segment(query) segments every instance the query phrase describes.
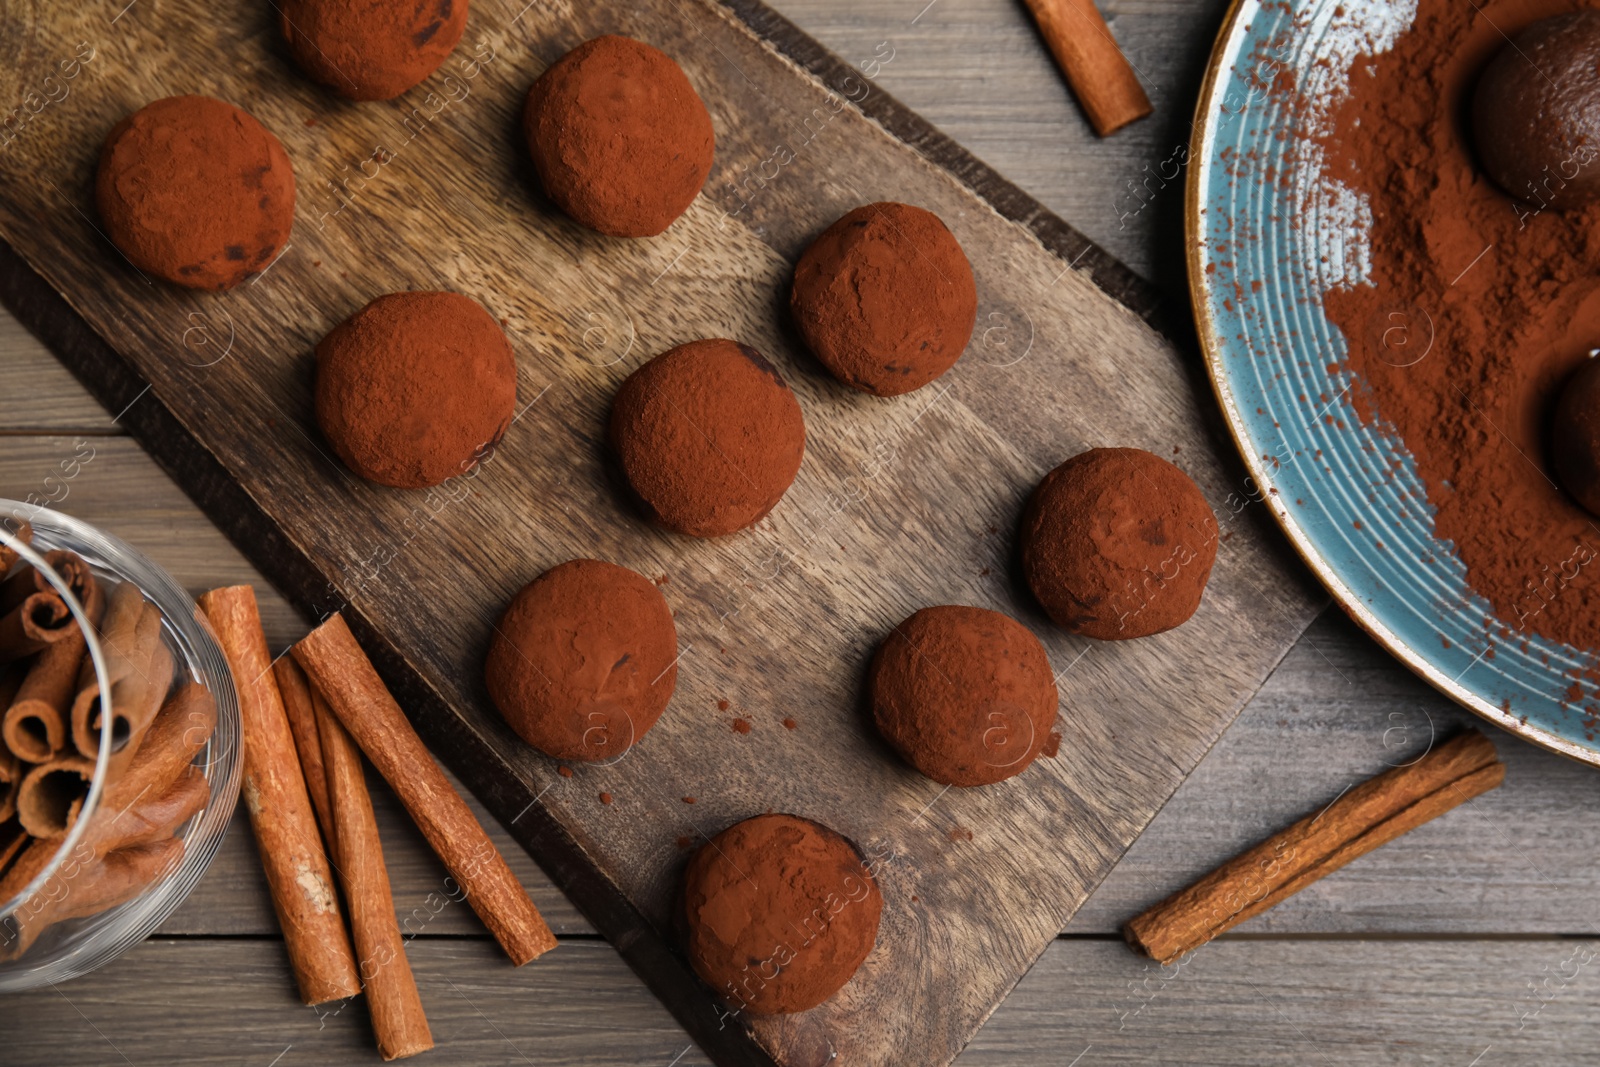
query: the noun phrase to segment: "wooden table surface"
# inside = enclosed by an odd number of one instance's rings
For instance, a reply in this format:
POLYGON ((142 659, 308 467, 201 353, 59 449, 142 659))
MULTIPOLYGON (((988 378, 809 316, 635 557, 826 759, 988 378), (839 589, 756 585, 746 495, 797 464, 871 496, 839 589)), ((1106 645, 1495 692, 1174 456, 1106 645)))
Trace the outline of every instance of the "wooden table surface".
MULTIPOLYGON (((1600 1053, 1600 927, 1592 902, 1600 874, 1600 774, 1495 731, 1508 771, 1506 785, 1349 866, 1172 969, 1140 961, 1120 942, 1120 923, 1243 847, 1470 720, 1330 609, 1320 619, 958 1061, 962 1064, 1440 1064, 1592 1063, 1600 1053)), ((1187 142, 1193 102, 1225 0, 1115 0, 1101 4, 1154 99, 1157 115, 1101 143, 1088 130, 1017 0, 777 0, 781 11, 848 60, 892 54, 878 81, 1178 300, 1183 298, 1181 182, 1161 183, 1187 142)), ((297 1003, 246 823, 240 817, 199 889, 155 937, 97 973, 67 985, 0 999, 0 1064, 313 1064, 378 1062, 361 1005, 341 1017, 297 1003)), ((559 950, 523 970, 510 969, 466 907, 442 903, 445 874, 385 787, 374 782, 398 907, 439 1048, 429 1060, 453 1064, 703 1065, 704 1056, 529 858, 495 827, 497 839, 563 940, 559 950)), ((232 547, 37 342, 1 312, 0 496, 37 498, 121 534, 193 589, 261 579, 232 547), (92 449, 75 478, 61 479, 57 464, 92 449)), ((273 647, 295 640, 306 626, 274 593, 262 592, 273 647)))

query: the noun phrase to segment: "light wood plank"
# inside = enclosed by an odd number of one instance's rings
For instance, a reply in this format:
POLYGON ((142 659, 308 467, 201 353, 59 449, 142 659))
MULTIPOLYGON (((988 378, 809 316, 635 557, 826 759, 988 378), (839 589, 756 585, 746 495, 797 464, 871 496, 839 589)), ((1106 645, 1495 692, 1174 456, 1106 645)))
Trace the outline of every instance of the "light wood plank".
POLYGON ((0 433, 27 431, 108 433, 119 432, 111 421, 113 413, 108 413, 90 396, 65 367, 4 308, 0 308, 0 367, 4 367, 4 387, 0 389, 0 433))
MULTIPOLYGON (((1506 942, 1222 942, 1201 950, 1180 968, 1156 969, 1114 941, 1056 941, 959 1059, 960 1067, 1029 1064, 1083 1067, 1114 1063, 1228 1067, 1449 1065, 1564 1064, 1591 1062, 1600 1037, 1600 940, 1542 940, 1506 942)), ((376 1061, 363 1005, 355 1000, 337 1014, 299 1005, 278 942, 177 939, 146 942, 102 971, 65 986, 5 998, 0 1040, 10 1067, 68 1067, 111 1064, 298 1066, 376 1061)), ((467 1067, 507 1064, 701 1066, 708 1061, 604 941, 565 941, 550 955, 521 969, 510 968, 490 942, 422 938, 407 949, 438 1045, 430 1061, 467 1067)))

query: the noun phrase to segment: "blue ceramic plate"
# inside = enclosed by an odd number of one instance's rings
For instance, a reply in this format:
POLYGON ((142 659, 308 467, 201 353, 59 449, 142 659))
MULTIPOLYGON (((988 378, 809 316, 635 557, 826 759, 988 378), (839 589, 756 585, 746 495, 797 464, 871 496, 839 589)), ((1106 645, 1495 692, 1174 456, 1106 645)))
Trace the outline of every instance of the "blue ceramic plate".
MULTIPOLYGON (((1187 186, 1187 221, 1191 294, 1201 341, 1221 407, 1259 491, 1304 559, 1350 615, 1401 661, 1463 706, 1530 741, 1585 762, 1600 764, 1594 717, 1563 702, 1567 671, 1592 661, 1579 649, 1539 638, 1496 644, 1490 657, 1482 623, 1492 607, 1467 585, 1465 569, 1449 543, 1436 539, 1425 491, 1409 458, 1391 471, 1395 442, 1355 416, 1346 381, 1327 372, 1346 358, 1347 340, 1322 314, 1323 293, 1364 279, 1370 210, 1362 197, 1333 184, 1297 132, 1307 123, 1306 100, 1331 109, 1343 95, 1350 57, 1386 47, 1411 24, 1415 4, 1386 0, 1237 0, 1216 45, 1198 109, 1187 186)), ((1431 323, 1419 312, 1393 322, 1396 359, 1420 358, 1431 343, 1431 323)))

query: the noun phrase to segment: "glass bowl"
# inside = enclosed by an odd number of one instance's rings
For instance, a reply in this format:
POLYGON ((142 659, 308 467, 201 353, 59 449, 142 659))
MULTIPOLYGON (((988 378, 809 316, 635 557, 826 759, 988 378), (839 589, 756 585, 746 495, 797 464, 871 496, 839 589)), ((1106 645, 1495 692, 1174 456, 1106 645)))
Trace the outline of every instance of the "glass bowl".
MULTIPOLYGON (((162 638, 174 661, 172 691, 189 679, 208 688, 216 704, 216 728, 193 762, 204 774, 210 794, 204 808, 176 831, 185 846, 180 864, 135 897, 102 913, 52 925, 18 958, 0 961, 0 993, 28 989, 75 978, 101 967, 147 937, 177 909, 202 876, 217 851, 238 799, 241 774, 241 722, 232 675, 207 621, 181 586, 167 573, 123 541, 67 515, 0 498, 0 519, 27 521, 32 527, 32 549, 40 554, 53 549, 68 549, 82 558, 100 581, 133 582, 162 614, 162 638)), ((103 743, 89 794, 72 830, 62 841, 52 861, 16 898, 0 902, 0 922, 40 894, 64 892, 61 874, 95 808, 105 775, 109 745, 103 743)), ((87 632, 89 652, 104 682, 103 662, 93 630, 87 632)), ((109 739, 112 716, 103 713, 103 738, 109 739)))

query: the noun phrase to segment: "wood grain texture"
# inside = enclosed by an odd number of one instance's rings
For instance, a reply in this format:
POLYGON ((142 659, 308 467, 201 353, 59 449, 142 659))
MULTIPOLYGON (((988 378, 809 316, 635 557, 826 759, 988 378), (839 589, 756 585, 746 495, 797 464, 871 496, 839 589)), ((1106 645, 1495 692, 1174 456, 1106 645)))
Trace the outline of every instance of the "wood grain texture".
MULTIPOLYGON (((6 35, 20 49, 10 93, 85 36, 106 42, 73 94, 28 128, 0 163, 49 180, 3 187, 0 229, 121 353, 78 356, 108 405, 135 400, 124 420, 297 600, 313 613, 344 603, 429 740, 543 860, 701 1038, 730 1058, 760 1054, 798 1063, 828 1044, 860 1061, 945 1062, 955 1053, 1207 747, 1303 625, 1312 604, 1247 517, 1233 523, 1204 611, 1189 627, 1134 647, 1088 646, 1047 632, 1069 710, 1063 758, 995 791, 946 797, 889 759, 859 722, 856 666, 891 623, 924 603, 957 600, 1004 608, 1044 628, 1008 578, 1009 531, 1022 496, 1044 470, 1091 443, 1176 447, 1220 510, 1238 483, 1216 456, 1178 357, 1137 319, 926 160, 891 140, 839 93, 880 109, 864 73, 823 90, 714 7, 640 4, 625 15, 544 4, 496 38, 467 95, 421 120, 410 107, 356 108, 329 101, 282 64, 265 11, 223 16, 193 3, 138 10, 106 37, 104 12, 59 14, 6 35), (771 805, 821 816, 871 849, 894 852, 883 948, 839 1000, 806 1017, 755 1024, 752 1043, 729 1042, 705 999, 659 936, 678 861, 676 844, 771 805), (477 294, 511 323, 531 407, 467 493, 418 513, 417 500, 359 485, 327 460, 307 417, 306 350, 325 329, 375 293, 408 285, 441 285, 477 294), (545 565, 597 549, 648 574, 668 573, 685 648, 698 649, 672 716, 621 765, 564 779, 520 747, 486 708, 475 675, 489 621, 512 590, 545 565), (242 101, 284 139, 302 174, 301 222, 291 251, 256 285, 214 300, 143 284, 89 226, 84 192, 98 138, 126 110, 181 87, 242 101), (795 491, 764 528, 723 546, 684 545, 622 513, 596 441, 610 391, 627 371, 669 341, 731 332, 770 352, 798 386, 816 444, 795 491), (550 214, 528 190, 520 155, 502 148, 524 87, 541 65, 600 28, 637 32, 676 53, 712 100, 722 161, 698 207, 659 243, 605 245, 550 214), (973 351, 927 406, 865 403, 815 376, 773 311, 790 256, 844 207, 883 196, 923 202, 948 219, 979 266, 983 330, 973 351), (965 827, 986 829, 984 852, 959 859, 925 820, 932 804, 965 827), (364 185, 326 189, 406 130, 406 115, 419 131, 364 185), (755 187, 746 178, 800 129, 806 138, 793 166, 755 187), (757 714, 757 732, 741 740, 712 709, 724 697, 757 714), (802 724, 791 736, 771 729, 782 708, 802 724), (601 787, 620 798, 606 813, 593 800, 601 787), (170 65, 164 42, 182 42, 183 64, 170 65)), ((514 11, 475 7, 482 44, 514 11)))
MULTIPOLYGON (((961 1057, 962 1067, 1178 1063, 1186 1067, 1399 1067, 1475 1067, 1586 1063, 1600 1044, 1600 940, 1457 943, 1415 941, 1353 943, 1217 942, 1179 968, 1158 968, 1111 941, 1056 941, 961 1057)), ((359 1001, 336 1014, 295 1004, 278 946, 264 942, 148 941, 101 972, 58 988, 8 997, 0 1027, 10 1063, 73 1067, 113 1063, 189 1065, 252 1064, 282 1067, 375 1061, 359 1001)), ((519 1064, 703 1067, 709 1062, 604 942, 569 942, 538 967, 511 969, 491 942, 421 939, 409 948, 443 1062, 462 1067, 519 1064)))

